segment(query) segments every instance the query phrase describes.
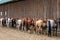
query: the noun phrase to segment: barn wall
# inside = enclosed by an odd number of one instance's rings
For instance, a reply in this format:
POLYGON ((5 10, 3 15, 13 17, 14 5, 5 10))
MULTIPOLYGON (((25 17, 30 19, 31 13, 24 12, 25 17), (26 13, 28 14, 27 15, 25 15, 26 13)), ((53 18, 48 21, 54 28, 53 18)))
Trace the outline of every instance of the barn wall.
MULTIPOLYGON (((60 0, 27 0, 18 2, 14 3, 11 3, 3 5, 0 6, 0 13, 2 11, 6 11, 8 14, 5 16, 12 17, 38 17, 36 18, 44 17, 51 18, 49 17, 55 18, 60 17, 60 0)), ((0 17, 1 17, 1 16, 0 15, 0 17)))

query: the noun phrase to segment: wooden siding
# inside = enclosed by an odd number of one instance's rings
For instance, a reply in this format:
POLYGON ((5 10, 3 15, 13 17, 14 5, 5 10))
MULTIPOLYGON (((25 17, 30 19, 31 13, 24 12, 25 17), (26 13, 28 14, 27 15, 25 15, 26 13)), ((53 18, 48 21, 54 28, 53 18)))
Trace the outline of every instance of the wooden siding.
MULTIPOLYGON (((4 11, 2 12, 7 11, 8 14, 6 15, 9 17, 38 17, 36 18, 44 17, 51 18, 49 17, 55 18, 60 17, 60 0, 27 0, 18 2, 14 3, 11 3, 3 5, 0 6, 0 13, 2 11, 4 11)), ((0 15, 0 17, 1 17, 1 16, 0 15)))

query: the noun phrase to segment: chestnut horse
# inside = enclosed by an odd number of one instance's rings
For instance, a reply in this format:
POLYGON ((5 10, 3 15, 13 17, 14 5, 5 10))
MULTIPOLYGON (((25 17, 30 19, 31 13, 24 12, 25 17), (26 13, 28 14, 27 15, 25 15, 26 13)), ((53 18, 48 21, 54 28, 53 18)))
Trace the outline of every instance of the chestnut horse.
POLYGON ((34 20, 30 18, 28 18, 28 31, 29 29, 31 34, 34 30, 34 20))
POLYGON ((28 28, 28 18, 23 18, 22 21, 22 30, 27 31, 28 30, 27 26, 28 28))

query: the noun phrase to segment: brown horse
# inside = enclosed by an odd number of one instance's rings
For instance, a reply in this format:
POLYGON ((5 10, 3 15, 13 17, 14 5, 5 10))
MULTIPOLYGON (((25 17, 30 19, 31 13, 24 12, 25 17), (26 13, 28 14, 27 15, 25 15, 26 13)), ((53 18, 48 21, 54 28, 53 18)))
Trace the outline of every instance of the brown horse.
POLYGON ((6 23, 6 19, 4 17, 2 21, 2 26, 7 26, 6 23))
POLYGON ((29 30, 32 22, 32 19, 30 18, 28 18, 28 28, 29 30))
POLYGON ((23 18, 22 21, 22 30, 27 31, 28 30, 27 26, 28 28, 28 18, 23 18))
POLYGON ((43 22, 42 31, 43 34, 47 33, 47 18, 44 18, 43 22))
POLYGON ((14 18, 11 20, 12 24, 12 28, 16 28, 16 18, 14 18))
POLYGON ((29 29, 31 34, 32 33, 34 29, 34 20, 30 18, 28 18, 28 31, 29 29))

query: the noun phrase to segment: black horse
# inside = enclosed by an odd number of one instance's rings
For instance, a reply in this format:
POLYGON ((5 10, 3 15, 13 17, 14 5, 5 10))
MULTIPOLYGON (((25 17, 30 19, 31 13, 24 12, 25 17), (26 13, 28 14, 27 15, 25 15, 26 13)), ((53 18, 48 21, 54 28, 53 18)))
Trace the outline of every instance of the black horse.
POLYGON ((5 17, 2 21, 2 26, 6 26, 6 20, 5 17))
POLYGON ((16 19, 12 19, 11 21, 12 23, 12 27, 15 28, 16 28, 16 19))
POLYGON ((60 29, 60 18, 56 18, 58 19, 55 19, 55 27, 53 27, 54 31, 53 29, 53 36, 56 31, 56 34, 55 34, 57 37, 57 32, 58 26, 60 29))

